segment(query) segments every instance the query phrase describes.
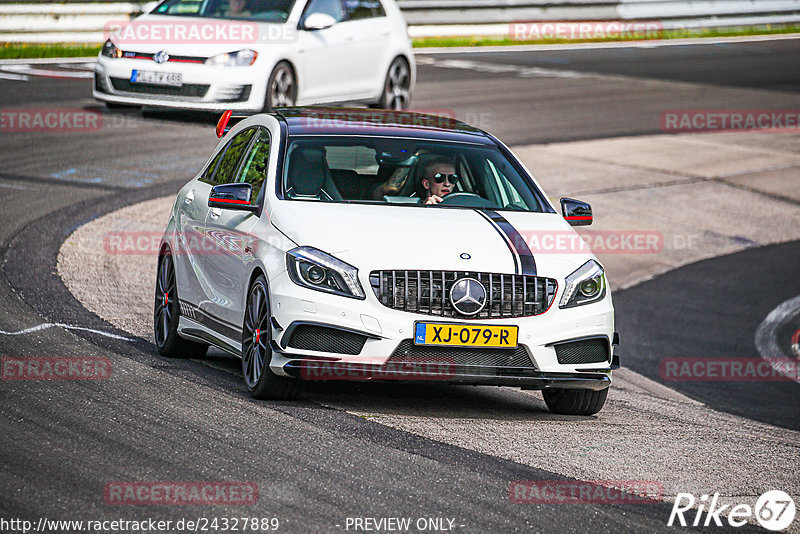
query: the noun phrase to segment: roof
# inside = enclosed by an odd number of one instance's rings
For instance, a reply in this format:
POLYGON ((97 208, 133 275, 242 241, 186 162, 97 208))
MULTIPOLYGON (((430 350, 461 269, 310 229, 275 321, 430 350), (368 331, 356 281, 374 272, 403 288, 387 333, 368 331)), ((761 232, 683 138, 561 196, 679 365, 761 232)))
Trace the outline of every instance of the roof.
POLYGON ((483 131, 468 125, 453 118, 419 113, 358 108, 318 107, 276 108, 275 113, 286 121, 289 136, 304 135, 360 135, 420 138, 494 145, 494 141, 483 131))

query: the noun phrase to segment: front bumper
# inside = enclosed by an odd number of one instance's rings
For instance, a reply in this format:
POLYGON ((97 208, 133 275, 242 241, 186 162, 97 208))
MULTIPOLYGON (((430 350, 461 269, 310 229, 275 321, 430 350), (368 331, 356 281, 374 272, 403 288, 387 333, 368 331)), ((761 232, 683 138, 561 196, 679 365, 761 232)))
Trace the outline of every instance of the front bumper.
POLYGON ((240 111, 260 111, 263 107, 266 89, 263 67, 256 62, 253 66, 224 68, 192 63, 174 63, 158 64, 148 59, 108 58, 100 56, 95 66, 94 75, 93 96, 98 100, 112 103, 170 108, 222 111, 229 109, 240 111), (182 74, 182 85, 178 87, 130 83, 131 75, 134 69, 142 71, 156 71, 182 74))
POLYGON ((441 317, 395 310, 380 304, 367 284, 367 299, 360 300, 327 294, 296 286, 284 272, 270 280, 270 291, 273 301, 273 354, 271 369, 278 374, 313 380, 387 381, 428 382, 435 380, 463 384, 514 386, 532 389, 558 388, 603 389, 610 385, 612 370, 620 365, 613 355, 614 333, 613 308, 610 295, 598 303, 561 310, 557 305, 560 293, 555 296, 555 303, 548 311, 538 316, 500 319, 464 320, 445 319, 469 325, 511 325, 519 327, 518 349, 452 349, 448 347, 420 347, 413 344, 414 323, 418 321, 441 322, 441 317), (300 348, 314 343, 298 344, 292 339, 300 324, 333 329, 352 339, 361 338, 350 353, 345 349, 333 352, 300 348), (556 346, 585 339, 602 340, 607 344, 607 359, 590 363, 560 363, 556 346))

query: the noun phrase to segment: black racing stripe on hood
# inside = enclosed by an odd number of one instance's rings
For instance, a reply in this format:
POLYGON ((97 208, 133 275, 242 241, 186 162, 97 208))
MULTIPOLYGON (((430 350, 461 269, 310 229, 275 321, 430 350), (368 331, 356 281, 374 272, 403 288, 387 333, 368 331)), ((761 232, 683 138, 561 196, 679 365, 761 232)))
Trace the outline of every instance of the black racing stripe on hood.
POLYGON ((515 261, 515 269, 518 274, 535 276, 537 272, 535 259, 530 249, 522 235, 513 227, 513 225, 497 212, 490 210, 480 210, 479 212, 488 220, 504 235, 507 243, 512 250, 515 261), (516 262, 519 257, 519 263, 516 262))

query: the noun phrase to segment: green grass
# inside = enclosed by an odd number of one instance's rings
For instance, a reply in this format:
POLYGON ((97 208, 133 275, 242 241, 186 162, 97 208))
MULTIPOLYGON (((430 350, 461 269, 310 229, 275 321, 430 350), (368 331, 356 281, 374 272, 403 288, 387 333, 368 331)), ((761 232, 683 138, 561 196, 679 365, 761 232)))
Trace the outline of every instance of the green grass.
POLYGON ((671 30, 664 30, 660 32, 655 32, 649 37, 640 35, 630 36, 621 36, 593 39, 565 39, 553 38, 549 39, 527 40, 515 39, 509 36, 440 37, 413 38, 413 48, 438 47, 467 47, 542 44, 565 44, 587 42, 611 42, 672 39, 705 37, 709 38, 720 37, 780 34, 800 33, 800 25, 762 25, 753 27, 712 28, 671 30))
POLYGON ((66 44, 39 44, 35 43, 31 44, 19 43, 3 43, 0 47, 0 59, 39 58, 85 57, 97 56, 101 48, 101 45, 66 44))

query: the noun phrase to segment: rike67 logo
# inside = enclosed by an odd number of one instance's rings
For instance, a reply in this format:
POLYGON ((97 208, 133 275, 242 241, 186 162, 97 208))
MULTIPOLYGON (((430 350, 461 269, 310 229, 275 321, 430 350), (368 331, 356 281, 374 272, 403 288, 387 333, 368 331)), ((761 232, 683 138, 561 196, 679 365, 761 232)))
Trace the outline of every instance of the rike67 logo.
POLYGON ((796 506, 791 496, 781 490, 772 490, 766 492, 759 497, 754 507, 747 504, 725 505, 719 505, 719 493, 715 493, 711 496, 704 494, 698 500, 690 493, 678 492, 666 526, 672 526, 677 522, 681 526, 714 526, 723 527, 725 522, 731 527, 742 527, 754 518, 764 528, 771 531, 781 531, 787 528, 793 522, 796 512, 796 506))

